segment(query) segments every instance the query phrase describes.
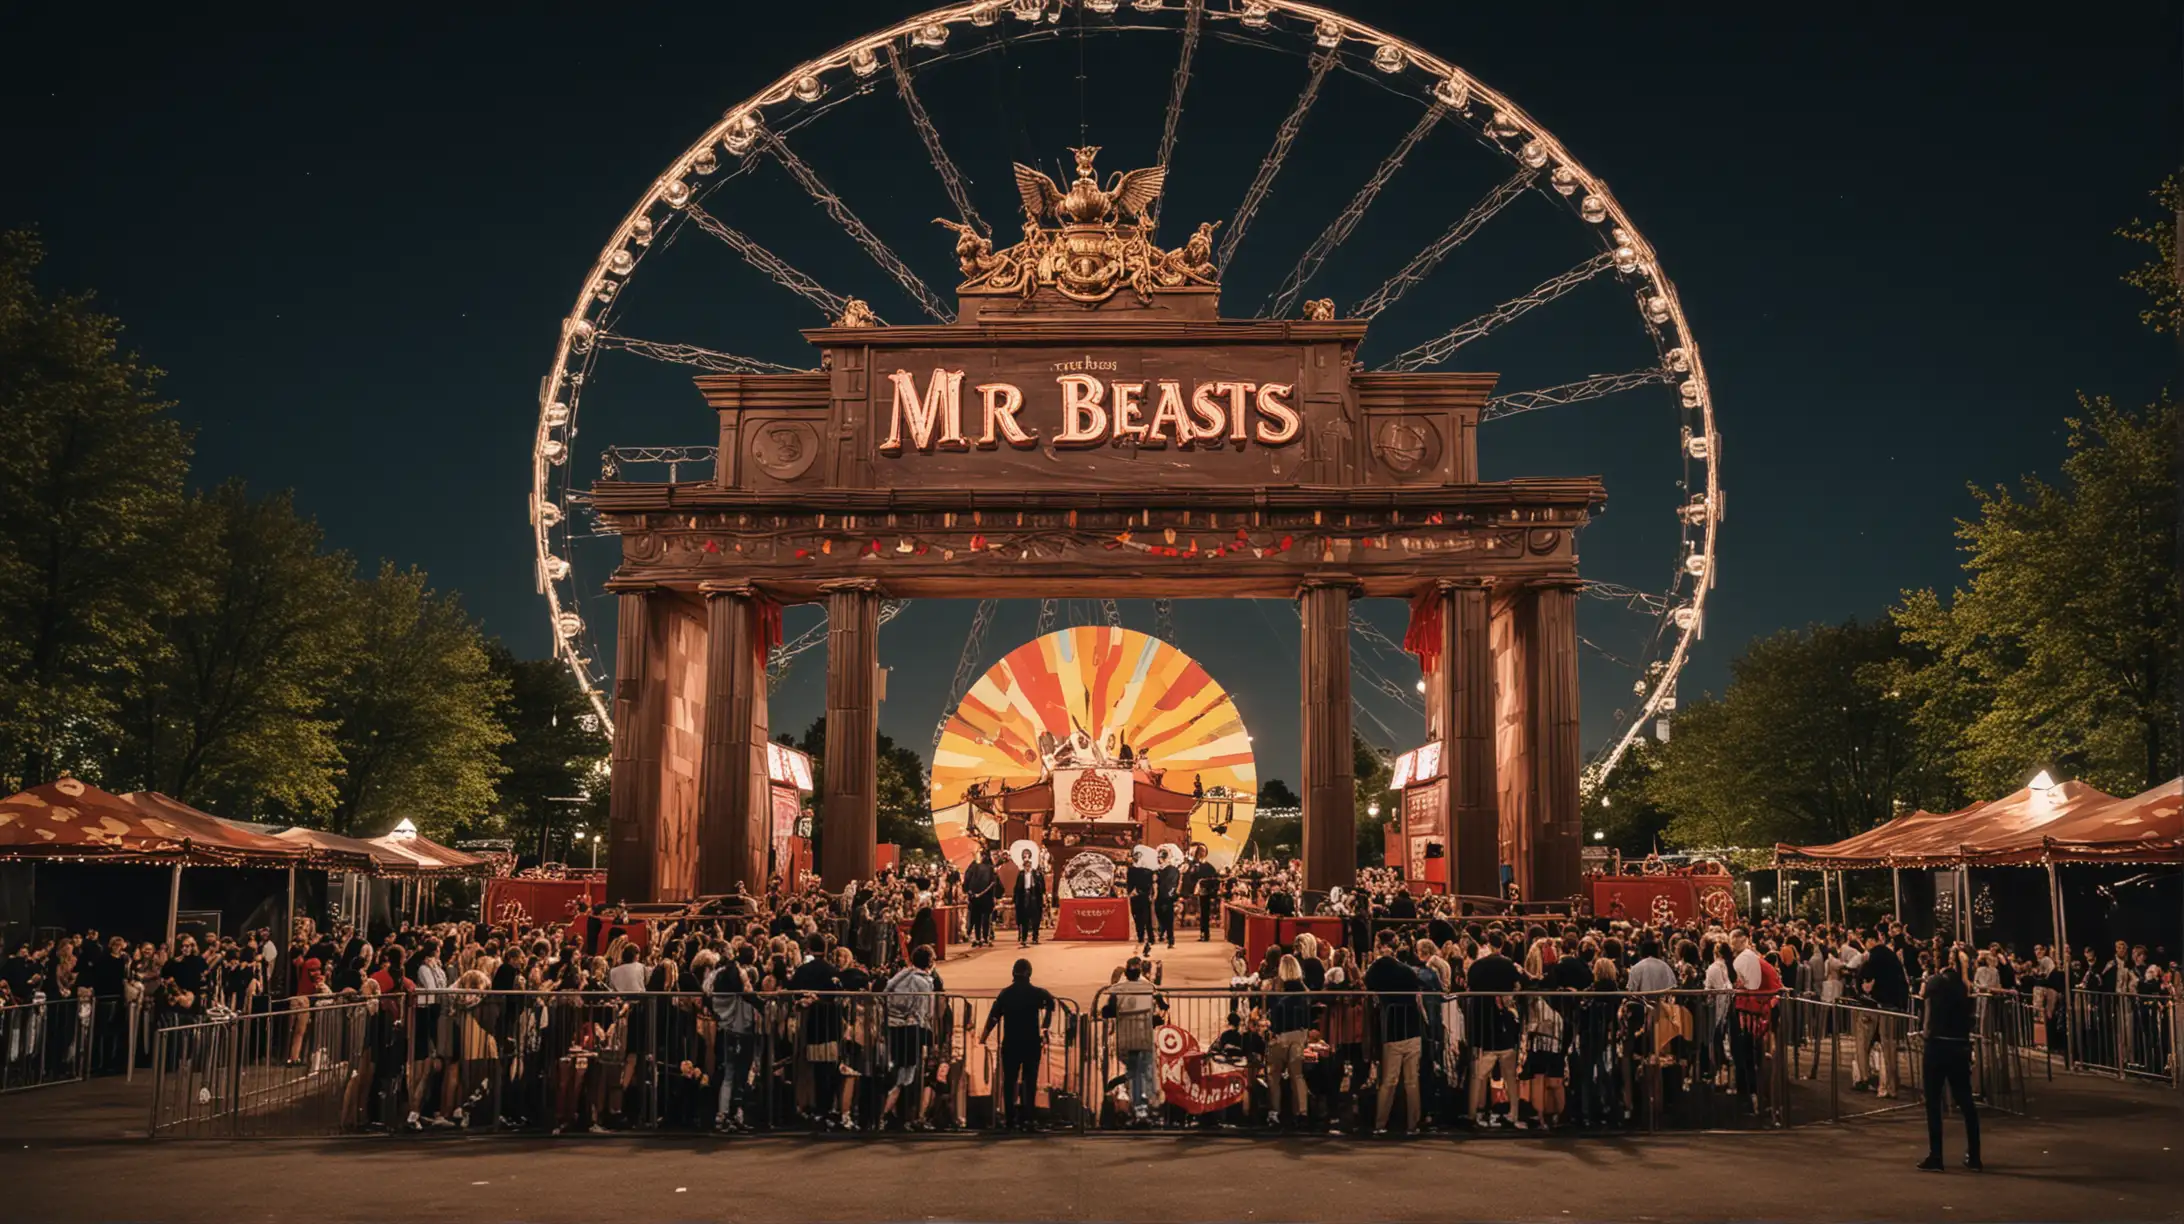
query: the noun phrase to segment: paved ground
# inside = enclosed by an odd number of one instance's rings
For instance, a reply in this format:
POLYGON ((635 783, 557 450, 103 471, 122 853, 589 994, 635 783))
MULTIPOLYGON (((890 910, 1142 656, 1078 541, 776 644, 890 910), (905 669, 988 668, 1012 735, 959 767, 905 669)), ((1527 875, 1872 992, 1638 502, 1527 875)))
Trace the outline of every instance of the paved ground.
POLYGON ((1923 1149, 1923 1119, 1907 1114, 1785 1132, 1540 1140, 1526 1137, 1398 1142, 1317 1139, 939 1136, 910 1141, 780 1138, 721 1141, 697 1137, 189 1142, 95 1137, 142 1129, 144 1095, 106 1082, 0 1097, 0 1217, 12 1220, 435 1220, 638 1221, 1083 1220, 1668 1220, 2184 1220, 2184 1094, 2067 1076, 2040 1091, 2040 1118, 1990 1120, 1986 1174, 1919 1175, 1909 1167, 1923 1149))
MULTIPOLYGON (((1017 948, 1012 933, 1002 932, 995 947, 972 950, 959 947, 939 968, 950 991, 978 992, 996 990, 1008 984, 1015 960, 1022 957, 1033 961, 1033 981, 1059 996, 1074 998, 1082 1006, 1089 1003, 1095 990, 1110 983, 1114 970, 1138 950, 1137 945, 1124 942, 1045 941, 1026 950, 1017 948)), ((1176 948, 1156 948, 1155 957, 1162 967, 1162 984, 1171 988, 1198 987, 1226 988, 1230 981, 1233 946, 1219 940, 1199 944, 1195 931, 1178 937, 1176 948)))

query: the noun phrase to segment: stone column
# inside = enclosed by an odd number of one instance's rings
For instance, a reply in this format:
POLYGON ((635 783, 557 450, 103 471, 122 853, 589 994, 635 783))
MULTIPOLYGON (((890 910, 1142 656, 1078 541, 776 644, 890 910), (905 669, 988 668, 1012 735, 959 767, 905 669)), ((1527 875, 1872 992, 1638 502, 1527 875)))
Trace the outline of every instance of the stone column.
POLYGON ((1499 812, 1494 725, 1495 715, 1487 580, 1466 578, 1438 582, 1440 606, 1439 660, 1428 680, 1429 709, 1437 711, 1436 732, 1442 743, 1450 797, 1449 880, 1451 891, 1466 896, 1499 896, 1499 812))
POLYGON ((1534 783, 1534 841, 1533 892, 1528 899, 1559 902, 1579 892, 1582 885, 1580 854, 1582 842, 1578 786, 1582 765, 1579 731, 1579 691, 1574 582, 1551 582, 1535 588, 1533 595, 1533 626, 1527 658, 1530 679, 1534 783))
POLYGON ((613 699, 614 732, 611 758, 607 895, 610 901, 648 902, 655 899, 662 738, 664 731, 664 664, 661 640, 665 593, 647 585, 618 588, 616 664, 613 699))
POLYGON ((748 583, 702 583, 708 617, 706 700, 698 804, 698 892, 702 895, 730 894, 739 881, 755 896, 765 893, 770 804, 765 758, 767 732, 765 659, 757 592, 748 583))
POLYGON ((829 618, 826 735, 823 761, 821 877, 826 888, 837 891, 852 880, 870 880, 875 872, 876 848, 877 623, 880 598, 879 584, 869 579, 841 579, 820 584, 827 597, 829 618))
POLYGON ((1301 847, 1305 888, 1313 891, 1354 884, 1356 877, 1356 837, 1351 678, 1348 626, 1355 581, 1344 574, 1309 578, 1301 585, 1302 637, 1300 654, 1302 702, 1301 733, 1303 803, 1301 847))

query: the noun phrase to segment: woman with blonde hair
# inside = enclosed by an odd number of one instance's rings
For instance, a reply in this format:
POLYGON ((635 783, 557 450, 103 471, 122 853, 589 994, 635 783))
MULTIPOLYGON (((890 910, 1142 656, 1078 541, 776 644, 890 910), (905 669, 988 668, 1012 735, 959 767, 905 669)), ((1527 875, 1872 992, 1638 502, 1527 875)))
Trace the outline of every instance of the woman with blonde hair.
MULTIPOLYGON (((1552 1129, 1560 1119, 1565 1107, 1564 1083, 1567 1072, 1567 1028, 1565 1010, 1559 1001, 1536 993, 1525 999, 1521 1010, 1523 1051, 1520 1067, 1520 1099, 1531 1105, 1534 1115, 1529 1124, 1542 1129, 1552 1129)), ((1524 973, 1535 988, 1546 979, 1543 946, 1550 942, 1543 937, 1532 942, 1525 956, 1524 973)))
POLYGON ((1280 1126, 1284 1120, 1280 1108, 1284 1080, 1289 1084, 1289 1112, 1286 1119, 1292 1128, 1302 1127, 1308 1114, 1305 1048, 1311 1024, 1311 1006, 1302 968, 1295 955, 1280 955, 1274 979, 1265 985, 1268 1023, 1267 1068, 1270 1126, 1280 1126))

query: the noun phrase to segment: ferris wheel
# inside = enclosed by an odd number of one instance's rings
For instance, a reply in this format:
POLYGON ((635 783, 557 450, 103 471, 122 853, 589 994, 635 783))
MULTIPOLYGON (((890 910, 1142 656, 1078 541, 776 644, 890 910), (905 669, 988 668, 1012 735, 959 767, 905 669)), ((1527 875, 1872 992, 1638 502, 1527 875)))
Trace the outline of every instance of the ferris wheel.
MULTIPOLYGON (((927 102, 980 63, 1009 66, 1017 95, 993 107, 992 127, 1021 129, 1031 87, 1084 123, 1087 47, 1156 69, 1168 87, 1157 130, 1125 134, 1103 113, 1092 136, 1111 146, 1136 136, 1178 187, 1225 207, 1217 258, 1226 286, 1263 282, 1257 315, 1294 318, 1313 291, 1361 287, 1335 314, 1376 321, 1362 359, 1369 368, 1409 371, 1450 366, 1490 337, 1553 325, 1558 299, 1608 294, 1616 323, 1565 325, 1549 346, 1565 368, 1494 395, 1480 420, 1506 429, 1611 402, 1619 420, 1646 421, 1647 489, 1644 537, 1619 550, 1626 574, 1585 584, 1605 628, 1581 634, 1588 693, 1613 678, 1618 708, 1585 773, 1596 787, 1643 733, 1665 734, 1679 675, 1703 631, 1722 512, 1718 430, 1701 352, 1661 260, 1610 190, 1517 103, 1433 52, 1319 6, 1279 0, 979 0, 942 7, 859 37, 794 67, 710 125, 641 192, 584 273, 539 389, 529 508, 537 573, 558 657, 570 667, 602 725, 609 721, 605 659, 587 612, 618 559, 610 534, 588 510, 589 485, 645 464, 665 479, 705 477, 715 456, 709 446, 612 447, 593 460, 576 452, 580 408, 620 429, 661 379, 646 367, 733 373, 798 371, 813 361, 797 329, 827 324, 854 308, 903 322, 951 321, 952 262, 936 231, 880 236, 895 206, 846 186, 890 127, 923 148, 920 181, 889 180, 884 194, 916 198, 894 223, 923 225, 927 215, 986 234, 1006 225, 1013 192, 998 173, 980 190, 961 167, 961 150, 992 134, 941 127, 927 102), (1377 159, 1336 208, 1289 228, 1318 235, 1299 251, 1253 224, 1281 199, 1311 199, 1300 178, 1325 190, 1326 169, 1301 152, 1336 94, 1368 94, 1386 132, 1346 124, 1336 139, 1377 159), (1186 109, 1237 71, 1294 89, 1272 130, 1245 134, 1230 120, 1199 146, 1263 142, 1255 171, 1194 181, 1186 109), (1538 268, 1476 309, 1451 310, 1441 290, 1464 247, 1513 227, 1523 237, 1480 244, 1539 258, 1538 268), (695 273, 688 261, 748 276, 766 324, 722 331, 718 311, 674 311, 695 273), (1434 220, 1400 259, 1377 232, 1369 262, 1353 239, 1370 211, 1377 218, 1403 205, 1434 220), (765 189, 803 199, 799 225, 744 199, 765 189), (1488 186, 1464 197, 1447 187, 1454 161, 1466 160, 1488 186), (1404 322, 1380 345, 1383 318, 1404 322)), ((973 611, 953 687, 934 706, 943 720, 983 669, 992 600, 973 611)), ((1417 705, 1410 690, 1368 666, 1359 672, 1387 698, 1417 705)), ((774 649, 777 669, 826 637, 821 627, 774 649)), ((1400 649, 1368 623, 1357 622, 1370 649, 1400 649)), ((1165 602, 1154 633, 1172 635, 1165 602)), ((1252 310, 1240 292, 1223 314, 1252 310)), ((1038 631, 1055 628, 1049 600, 1038 631)), ((1096 617, 1119 623, 1111 600, 1096 617)))

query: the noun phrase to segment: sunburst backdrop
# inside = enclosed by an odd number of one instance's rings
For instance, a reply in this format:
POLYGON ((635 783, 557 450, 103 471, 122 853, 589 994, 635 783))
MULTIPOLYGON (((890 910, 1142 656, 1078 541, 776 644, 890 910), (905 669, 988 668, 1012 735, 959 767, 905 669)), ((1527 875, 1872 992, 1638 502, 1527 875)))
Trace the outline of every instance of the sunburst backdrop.
POLYGON ((1236 797, 1224 828, 1216 833, 1212 823, 1224 815, 1218 802, 1203 803, 1191 816, 1191 837, 1207 846, 1213 863, 1226 866, 1244 845, 1254 817, 1257 783, 1251 738, 1231 697, 1196 661, 1169 643, 1137 631, 1113 626, 1083 626, 1050 633, 1018 647, 988 670, 971 688, 949 720, 933 758, 931 777, 935 833, 952 859, 968 856, 966 790, 982 782, 986 793, 1038 783, 1046 774, 1039 747, 1042 733, 1064 741, 1081 730, 1100 746, 1127 742, 1142 768, 1160 776, 1163 787, 1188 794, 1199 785, 1209 796, 1225 789, 1236 797))

